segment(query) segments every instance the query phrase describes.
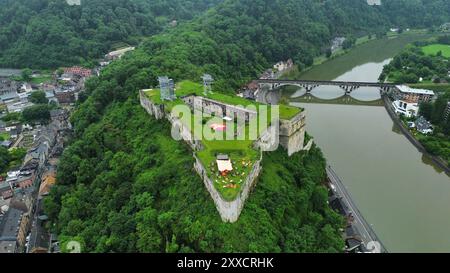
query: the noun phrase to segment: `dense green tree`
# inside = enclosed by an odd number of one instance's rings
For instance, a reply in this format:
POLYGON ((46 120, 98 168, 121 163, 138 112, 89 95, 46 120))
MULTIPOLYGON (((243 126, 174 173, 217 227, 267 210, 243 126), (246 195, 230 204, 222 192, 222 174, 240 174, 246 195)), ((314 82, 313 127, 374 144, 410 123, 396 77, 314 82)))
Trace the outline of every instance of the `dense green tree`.
POLYGON ((48 103, 48 99, 46 97, 46 93, 43 91, 35 91, 31 93, 29 97, 29 101, 36 104, 46 104, 48 103))
POLYGON ((423 102, 420 104, 420 108, 419 111, 420 115, 424 116, 427 120, 430 120, 432 115, 433 109, 433 104, 429 102, 423 102))
POLYGON ((201 12, 217 4, 220 0, 95 0, 83 1, 82 5, 68 5, 66 0, 1 0, 0 5, 0 66, 13 67, 51 68, 76 64, 85 64, 91 66, 94 60, 102 56, 109 50, 127 45, 138 45, 141 36, 153 35, 168 27, 170 21, 175 20, 183 21, 191 19, 201 12))
POLYGON ((422 41, 406 47, 400 54, 396 55, 390 63, 384 67, 380 80, 385 80, 386 78, 390 81, 397 83, 418 83, 421 77, 423 81, 434 81, 439 82, 443 79, 448 79, 448 72, 450 69, 450 64, 449 59, 441 55, 425 55, 421 47, 428 44, 437 42, 435 40, 430 40, 426 41, 422 41))
POLYGON ((21 73, 22 79, 22 80, 26 81, 30 81, 31 80, 32 70, 28 68, 24 68, 26 69, 23 69, 21 73))
POLYGON ((11 159, 11 157, 8 151, 5 147, 1 146, 0 149, 0 173, 4 173, 9 165, 9 163, 11 159))
POLYGON ((50 108, 48 105, 42 104, 38 104, 36 105, 30 106, 24 109, 22 113, 22 119, 24 122, 32 124, 37 123, 47 123, 50 119, 50 108))

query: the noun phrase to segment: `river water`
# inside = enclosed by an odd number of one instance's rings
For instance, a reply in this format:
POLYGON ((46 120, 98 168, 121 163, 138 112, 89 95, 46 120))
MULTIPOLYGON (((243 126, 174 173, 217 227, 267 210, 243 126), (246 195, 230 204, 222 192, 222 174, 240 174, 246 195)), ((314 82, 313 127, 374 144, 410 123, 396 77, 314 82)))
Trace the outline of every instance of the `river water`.
MULTIPOLYGON (((291 103, 305 108, 307 115, 307 129, 323 151, 328 161, 343 181, 362 214, 371 225, 389 252, 450 252, 450 178, 430 163, 395 127, 384 107, 301 103, 291 103)), ((314 68, 299 76, 304 79, 364 81, 376 81, 384 66, 407 43, 420 37, 412 35, 406 35, 395 39, 370 42, 355 49, 349 53, 314 68)), ((312 91, 316 97, 327 99, 342 95, 343 91, 333 87, 321 87, 312 91)), ((360 100, 368 100, 380 98, 377 89, 363 88, 351 95, 360 100)), ((298 91, 296 95, 300 95, 304 91, 298 91)))

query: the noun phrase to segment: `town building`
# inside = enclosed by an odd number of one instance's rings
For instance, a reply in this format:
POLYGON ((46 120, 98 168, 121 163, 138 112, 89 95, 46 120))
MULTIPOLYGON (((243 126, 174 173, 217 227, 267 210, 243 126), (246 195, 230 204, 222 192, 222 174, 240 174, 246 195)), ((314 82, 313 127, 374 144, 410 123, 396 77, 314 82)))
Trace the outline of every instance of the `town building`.
POLYGON ((33 103, 26 101, 18 101, 16 102, 12 102, 7 104, 7 109, 9 113, 19 113, 23 111, 24 109, 33 105, 33 103))
MULTIPOLYGON (((50 160, 61 154, 66 130, 72 129, 67 119, 69 115, 68 110, 54 110, 50 112, 51 122, 48 126, 38 126, 33 131, 33 144, 26 154, 21 166, 8 171, 6 178, 0 177, 0 253, 21 253, 25 251, 34 253, 45 252, 50 248, 50 234, 44 230, 47 218, 42 209, 42 197, 46 195, 55 182, 56 167, 51 165, 50 160)), ((11 135, 20 133, 23 127, 28 127, 20 124, 12 124, 8 126, 3 123, 3 129, 11 135)))
POLYGON ((64 68, 64 74, 70 74, 77 75, 83 77, 90 77, 92 74, 92 70, 84 68, 78 66, 74 66, 72 67, 64 68))
POLYGON ((27 233, 27 229, 29 225, 29 213, 26 207, 24 212, 23 204, 15 203, 11 202, 11 206, 7 208, 5 212, 0 216, 0 240, 6 248, 0 249, 0 253, 12 253, 21 251, 25 246, 27 233))
POLYGON ((5 141, 1 141, 0 144, 1 146, 6 148, 9 149, 11 147, 12 143, 12 142, 8 140, 3 140, 5 141))
POLYGON ((334 52, 341 48, 346 39, 345 37, 336 37, 332 40, 331 51, 332 52, 334 52))
POLYGON ((392 103, 394 110, 397 114, 402 114, 408 118, 417 116, 419 111, 419 108, 418 103, 414 102, 410 102, 402 100, 397 100, 392 103))
POLYGON ((408 86, 404 85, 397 85, 394 92, 394 96, 395 96, 397 100, 402 100, 406 101, 419 103, 422 102, 428 102, 432 100, 435 95, 433 91, 425 89, 420 89, 412 88, 408 86))
POLYGON ((2 103, 7 104, 12 102, 18 99, 19 97, 17 92, 18 90, 18 86, 16 82, 8 79, 0 79, 0 99, 2 103))
POLYGON ((67 104, 74 103, 76 100, 75 96, 75 92, 72 90, 58 90, 60 91, 55 91, 55 97, 60 104, 67 104))
POLYGON ((428 121, 422 116, 420 116, 420 117, 416 119, 415 124, 416 130, 421 133, 424 134, 429 134, 433 133, 433 128, 432 124, 428 121))
POLYGON ((277 72, 284 72, 292 68, 293 68, 294 64, 291 58, 286 61, 281 61, 275 64, 273 67, 277 72))
POLYGON ((445 23, 440 26, 440 30, 444 32, 450 32, 450 23, 445 23))
POLYGON ((3 198, 1 199, 6 200, 12 197, 13 196, 13 192, 10 185, 7 181, 1 181, 0 184, 0 198, 3 198))
POLYGON ((110 61, 113 60, 119 59, 126 53, 135 49, 135 47, 127 47, 115 51, 109 52, 109 53, 105 55, 105 59, 110 61))

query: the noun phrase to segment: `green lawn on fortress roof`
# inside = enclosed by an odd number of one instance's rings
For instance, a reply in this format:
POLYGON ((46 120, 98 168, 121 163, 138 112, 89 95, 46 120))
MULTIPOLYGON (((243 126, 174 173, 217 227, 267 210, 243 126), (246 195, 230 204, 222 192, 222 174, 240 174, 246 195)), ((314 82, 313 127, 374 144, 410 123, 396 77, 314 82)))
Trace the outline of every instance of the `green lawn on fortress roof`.
POLYGON ((442 56, 447 57, 445 58, 450 58, 450 45, 440 44, 431 44, 433 45, 429 45, 422 47, 423 52, 427 55, 436 55, 439 53, 437 52, 442 52, 442 56))
MULTIPOLYGON (((173 106, 183 102, 178 98, 185 96, 194 94, 198 96, 202 96, 221 102, 232 105, 248 106, 249 105, 261 105, 263 104, 240 97, 228 95, 216 92, 204 96, 203 91, 203 84, 197 83, 190 81, 182 81, 176 85, 176 88, 175 92, 177 96, 176 100, 169 102, 162 102, 160 96, 159 90, 155 89, 147 91, 147 95, 156 103, 164 104, 168 106, 170 111, 173 106)), ((296 107, 281 104, 279 107, 279 111, 280 119, 288 120, 292 118, 303 110, 303 109, 296 107)))
MULTIPOLYGON (((205 167, 209 178, 212 180, 215 187, 219 192, 224 200, 231 201, 235 199, 239 193, 247 176, 260 156, 260 151, 253 148, 254 139, 250 137, 250 130, 248 125, 245 126, 245 137, 241 139, 225 140, 226 131, 232 130, 233 135, 235 130, 227 127, 223 133, 224 140, 208 140, 202 139, 203 150, 196 152, 196 155, 205 167), (216 165, 216 154, 228 154, 233 164, 233 171, 226 176, 221 176, 216 165)), ((203 93, 203 85, 189 81, 182 81, 176 85, 176 92, 177 99, 170 101, 162 101, 160 95, 160 91, 157 89, 144 90, 145 94, 156 104, 164 104, 169 112, 176 106, 185 103, 179 98, 189 95, 194 95, 201 96, 224 103, 232 105, 237 105, 245 107, 252 105, 258 106, 262 104, 236 96, 232 96, 214 92, 205 96, 203 93)), ((197 128, 203 130, 205 124, 212 122, 220 123, 224 121, 216 117, 200 117, 193 114, 185 119, 181 118, 182 122, 189 127, 192 133, 196 132, 197 128)), ((291 119, 303 109, 285 105, 280 105, 279 110, 281 119, 291 119)), ((268 107, 267 119, 270 120, 271 114, 270 107, 268 107)), ((259 128, 267 128, 263 125, 259 124, 259 119, 258 124, 259 128)))

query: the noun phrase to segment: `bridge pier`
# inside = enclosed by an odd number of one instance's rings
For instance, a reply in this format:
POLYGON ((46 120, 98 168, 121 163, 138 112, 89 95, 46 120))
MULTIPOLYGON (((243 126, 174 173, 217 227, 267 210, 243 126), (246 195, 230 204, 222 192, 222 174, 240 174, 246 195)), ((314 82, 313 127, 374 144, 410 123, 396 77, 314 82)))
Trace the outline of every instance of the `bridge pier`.
POLYGON ((305 88, 307 94, 310 94, 314 88, 318 87, 320 85, 308 85, 306 84, 301 86, 304 88, 305 88))
POLYGON ((360 87, 359 85, 348 85, 342 84, 344 85, 339 85, 340 88, 344 90, 346 95, 352 94, 350 93, 352 92, 360 87))

